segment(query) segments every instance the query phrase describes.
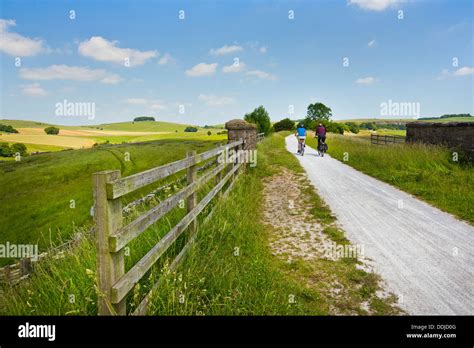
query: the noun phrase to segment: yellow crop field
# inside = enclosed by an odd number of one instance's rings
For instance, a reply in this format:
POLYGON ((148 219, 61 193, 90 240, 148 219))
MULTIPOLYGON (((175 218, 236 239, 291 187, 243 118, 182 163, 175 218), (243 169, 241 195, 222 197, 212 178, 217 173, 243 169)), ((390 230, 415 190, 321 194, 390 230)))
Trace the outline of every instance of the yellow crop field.
POLYGON ((69 136, 43 135, 24 134, 18 133, 20 134, 2 134, 0 137, 0 142, 17 143, 33 144, 46 145, 50 145, 76 149, 92 147, 95 142, 93 139, 82 138, 69 136))

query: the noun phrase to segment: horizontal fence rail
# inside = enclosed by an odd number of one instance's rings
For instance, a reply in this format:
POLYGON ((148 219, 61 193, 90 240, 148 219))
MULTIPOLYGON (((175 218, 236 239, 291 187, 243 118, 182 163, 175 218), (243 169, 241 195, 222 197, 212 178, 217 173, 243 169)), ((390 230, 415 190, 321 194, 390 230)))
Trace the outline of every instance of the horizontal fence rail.
POLYGON ((257 136, 257 142, 259 142, 263 140, 265 136, 265 133, 261 132, 263 133, 258 133, 257 136))
POLYGON ((388 135, 371 134, 371 144, 379 145, 398 144, 405 143, 406 138, 402 136, 388 135))
MULTIPOLYGON (((228 182, 227 192, 231 188, 241 166, 241 151, 244 141, 239 140, 199 154, 194 151, 188 153, 185 159, 174 162, 126 177, 121 178, 120 171, 109 171, 94 173, 93 178, 95 203, 94 212, 97 252, 97 269, 100 294, 98 302, 98 315, 126 315, 126 296, 161 257, 187 229, 189 239, 171 264, 170 269, 176 268, 196 238, 198 216, 228 182), (126 225, 122 225, 122 212, 121 197, 138 189, 174 174, 182 170, 186 170, 186 186, 126 225), (187 214, 134 265, 126 273, 124 263, 124 247, 174 208, 183 200, 187 200, 187 214), (222 154, 234 156, 217 162, 216 166, 198 178, 197 173, 199 163, 221 155, 222 154), (215 177, 215 186, 197 203, 197 191, 215 177)), ((152 293, 159 285, 160 279, 141 302, 132 314, 145 314, 152 293)))

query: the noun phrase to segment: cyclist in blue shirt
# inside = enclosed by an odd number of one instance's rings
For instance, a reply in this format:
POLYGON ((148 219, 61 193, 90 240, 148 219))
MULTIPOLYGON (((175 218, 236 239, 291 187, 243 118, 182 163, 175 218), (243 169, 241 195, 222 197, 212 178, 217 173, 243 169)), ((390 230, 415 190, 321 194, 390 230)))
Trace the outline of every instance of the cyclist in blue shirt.
POLYGON ((300 154, 302 153, 302 149, 305 145, 306 133, 306 129, 303 123, 300 123, 298 126, 296 131, 295 134, 297 136, 298 140, 298 152, 296 153, 300 154))

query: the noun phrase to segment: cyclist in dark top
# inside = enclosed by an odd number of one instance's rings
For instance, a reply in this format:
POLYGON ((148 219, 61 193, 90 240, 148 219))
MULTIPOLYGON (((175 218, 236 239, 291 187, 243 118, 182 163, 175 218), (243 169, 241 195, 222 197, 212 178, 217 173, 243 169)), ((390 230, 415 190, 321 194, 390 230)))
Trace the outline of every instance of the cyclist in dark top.
POLYGON ((321 142, 323 142, 324 143, 326 139, 326 130, 324 126, 320 123, 317 128, 315 134, 317 136, 318 140, 318 151, 320 148, 321 142))

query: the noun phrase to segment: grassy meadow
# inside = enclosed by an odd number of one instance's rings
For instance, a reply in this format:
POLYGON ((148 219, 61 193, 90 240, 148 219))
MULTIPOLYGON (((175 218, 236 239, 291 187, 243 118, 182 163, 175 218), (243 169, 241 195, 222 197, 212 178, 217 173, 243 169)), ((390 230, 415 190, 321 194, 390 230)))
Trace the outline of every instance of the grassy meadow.
MULTIPOLYGON (((440 146, 421 144, 371 145, 369 141, 363 138, 329 134, 327 141, 329 148, 328 154, 342 162, 345 153, 349 154, 349 160, 344 162, 356 169, 408 192, 443 210, 469 222, 474 224, 474 211, 471 206, 474 199, 474 166, 461 158, 457 161, 453 161, 453 154, 447 148, 440 146)), ((310 136, 307 141, 308 145, 317 148, 317 141, 310 136)))
MULTIPOLYGON (((201 222, 196 243, 180 267, 171 273, 167 266, 171 257, 177 253, 184 240, 179 240, 176 248, 172 247, 127 298, 127 308, 132 311, 157 278, 161 277, 162 285, 152 298, 149 315, 326 315, 334 312, 334 308, 342 313, 367 314, 362 305, 369 302, 376 314, 394 314, 399 312, 391 306, 394 298, 382 300, 374 295, 379 289, 377 276, 357 268, 358 260, 342 258, 336 261, 320 259, 313 262, 296 261, 289 263, 273 255, 269 246, 270 227, 261 223, 264 180, 276 175, 284 168, 296 174, 304 172, 295 157, 284 149, 284 136, 289 133, 275 134, 258 145, 258 164, 239 177, 234 187, 226 197, 221 197, 211 218, 205 223, 201 222), (345 287, 342 295, 335 297, 330 295, 330 287, 335 278, 345 287)), ((0 313, 8 315, 96 315, 97 309, 95 246, 92 238, 84 238, 75 249, 59 258, 51 258, 37 265, 36 270, 29 279, 19 285, 5 288, 0 300, 0 313)), ((126 258, 126 269, 139 260, 149 248, 183 216, 184 210, 176 208, 133 242, 130 246, 130 253, 126 258)), ((314 208, 314 214, 322 224, 332 224, 334 217, 308 183, 302 198, 310 201, 314 208)), ((336 243, 348 243, 340 229, 327 227, 325 231, 336 243)), ((146 207, 138 207, 137 212, 146 207)))
MULTIPOLYGON (((101 146, 88 149, 63 151, 24 157, 19 162, 11 161, 0 163, 0 206, 7 207, 0 216, 0 243, 38 243, 41 251, 63 240, 69 239, 75 227, 79 227, 91 221, 90 210, 92 203, 92 173, 104 170, 120 169, 124 177, 125 176, 186 157, 186 151, 194 149, 201 152, 214 147, 216 143, 211 141, 167 139, 139 144, 128 144, 113 146, 101 146)), ((125 199, 130 200, 152 189, 148 187, 125 199)), ((3 264, 9 259, 0 259, 3 264)))

